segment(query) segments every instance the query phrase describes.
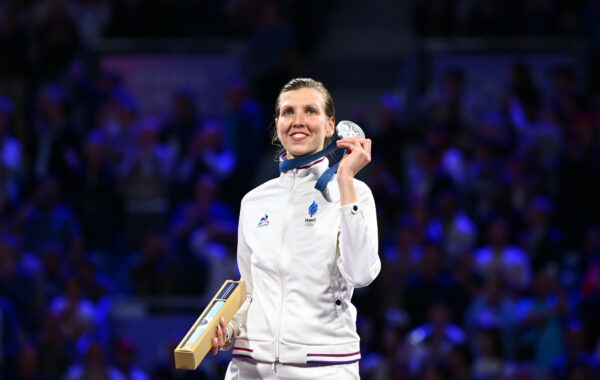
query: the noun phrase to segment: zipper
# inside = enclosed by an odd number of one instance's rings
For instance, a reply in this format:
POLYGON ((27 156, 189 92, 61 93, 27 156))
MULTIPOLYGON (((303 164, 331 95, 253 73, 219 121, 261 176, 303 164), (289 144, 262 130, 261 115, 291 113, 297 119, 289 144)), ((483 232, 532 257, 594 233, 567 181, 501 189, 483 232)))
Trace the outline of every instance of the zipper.
POLYGON ((280 346, 280 339, 282 315, 285 290, 285 280, 283 268, 283 260, 282 258, 285 251, 285 240, 290 212, 293 202, 293 193, 295 181, 297 173, 297 169, 293 169, 292 183, 288 195, 288 203, 286 208, 281 243, 281 252, 279 256, 279 270, 281 281, 281 287, 280 306, 278 315, 276 336, 275 339, 275 355, 274 370, 276 370, 276 365, 279 364, 280 346))

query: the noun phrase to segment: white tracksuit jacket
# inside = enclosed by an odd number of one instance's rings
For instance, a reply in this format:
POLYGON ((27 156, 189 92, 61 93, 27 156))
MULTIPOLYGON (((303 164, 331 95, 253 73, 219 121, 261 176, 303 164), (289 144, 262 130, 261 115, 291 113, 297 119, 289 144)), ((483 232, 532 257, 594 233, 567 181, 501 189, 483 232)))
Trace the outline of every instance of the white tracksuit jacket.
POLYGON ((359 337, 356 331, 356 309, 351 303, 352 289, 366 286, 374 280, 380 271, 381 265, 378 255, 378 241, 375 203, 370 189, 362 181, 354 180, 357 202, 340 207, 339 190, 336 179, 330 182, 327 189, 331 201, 326 200, 321 192, 314 188, 317 179, 328 167, 327 159, 323 158, 306 166, 286 172, 249 192, 242 200, 239 223, 237 256, 240 273, 247 286, 247 299, 232 321, 235 333, 233 357, 249 357, 260 361, 296 364, 315 363, 348 363, 360 360, 359 337))

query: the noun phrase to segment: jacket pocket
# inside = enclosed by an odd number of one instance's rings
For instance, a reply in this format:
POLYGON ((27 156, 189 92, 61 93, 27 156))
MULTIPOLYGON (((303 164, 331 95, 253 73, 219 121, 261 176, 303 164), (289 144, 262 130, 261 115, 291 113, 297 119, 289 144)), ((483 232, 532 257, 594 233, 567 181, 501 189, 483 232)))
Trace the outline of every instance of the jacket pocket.
POLYGON ((332 283, 333 293, 333 305, 332 305, 335 310, 336 320, 338 327, 343 327, 343 322, 344 312, 346 307, 343 296, 342 290, 339 281, 342 279, 333 279, 332 283))

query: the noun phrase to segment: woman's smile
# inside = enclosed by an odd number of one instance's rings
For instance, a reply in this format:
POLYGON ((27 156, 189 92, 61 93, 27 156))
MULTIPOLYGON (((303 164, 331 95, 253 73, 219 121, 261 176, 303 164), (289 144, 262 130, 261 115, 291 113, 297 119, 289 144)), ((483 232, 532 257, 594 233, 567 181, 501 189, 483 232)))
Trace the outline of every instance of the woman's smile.
POLYGON ((291 136, 292 140, 297 141, 297 142, 302 141, 309 136, 305 133, 301 132, 295 132, 291 134, 291 136))

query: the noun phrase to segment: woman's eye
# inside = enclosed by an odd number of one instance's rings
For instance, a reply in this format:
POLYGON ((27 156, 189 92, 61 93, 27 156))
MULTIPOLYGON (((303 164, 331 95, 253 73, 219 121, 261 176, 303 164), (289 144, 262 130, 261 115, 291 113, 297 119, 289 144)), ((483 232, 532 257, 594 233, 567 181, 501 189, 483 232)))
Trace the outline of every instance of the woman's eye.
POLYGON ((308 109, 307 113, 308 112, 310 114, 316 114, 316 110, 314 109, 308 109))
POLYGON ((292 110, 288 109, 286 110, 284 110, 283 115, 290 115, 292 114, 292 110))

